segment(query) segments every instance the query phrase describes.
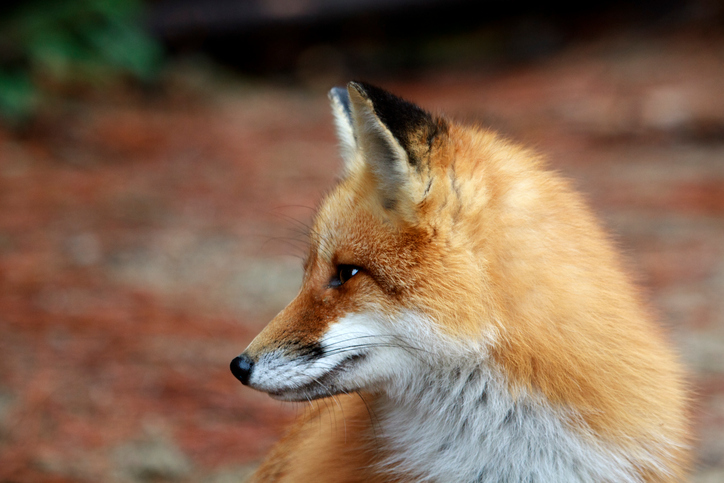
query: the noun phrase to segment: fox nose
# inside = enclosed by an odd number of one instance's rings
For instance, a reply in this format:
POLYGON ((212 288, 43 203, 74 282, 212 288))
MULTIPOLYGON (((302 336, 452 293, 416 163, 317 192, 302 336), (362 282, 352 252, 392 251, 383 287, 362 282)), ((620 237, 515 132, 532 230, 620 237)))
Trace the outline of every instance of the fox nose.
POLYGON ((232 360, 230 366, 231 371, 234 376, 244 385, 248 385, 249 380, 254 364, 253 360, 249 357, 243 354, 241 354, 232 360))

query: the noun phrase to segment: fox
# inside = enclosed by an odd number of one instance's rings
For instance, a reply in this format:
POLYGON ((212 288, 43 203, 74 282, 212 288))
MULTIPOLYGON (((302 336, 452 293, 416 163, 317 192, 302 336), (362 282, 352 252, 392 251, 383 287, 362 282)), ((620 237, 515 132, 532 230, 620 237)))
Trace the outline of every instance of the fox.
POLYGON ((231 372, 242 384, 282 401, 310 403, 253 474, 251 482, 465 482, 685 482, 691 465, 690 398, 683 365, 613 242, 569 181, 549 167, 544 156, 482 126, 465 124, 428 111, 370 83, 354 81, 329 93, 343 164, 337 183, 319 205, 308 233, 309 245, 299 293, 231 363, 231 372))

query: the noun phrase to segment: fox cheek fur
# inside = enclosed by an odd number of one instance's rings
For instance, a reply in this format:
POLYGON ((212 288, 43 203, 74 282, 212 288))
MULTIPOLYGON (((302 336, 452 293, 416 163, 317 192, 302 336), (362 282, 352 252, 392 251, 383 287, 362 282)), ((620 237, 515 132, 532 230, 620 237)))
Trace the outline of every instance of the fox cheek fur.
POLYGON ((425 111, 374 86, 353 81, 346 89, 334 88, 330 94, 344 165, 344 176, 318 209, 312 229, 302 288, 297 296, 230 365, 240 382, 282 400, 305 401, 334 396, 331 414, 311 407, 252 477, 255 482, 433 481, 438 482, 671 482, 684 480, 689 462, 688 394, 677 359, 625 273, 616 252, 581 198, 534 153, 481 128, 464 126, 425 111))

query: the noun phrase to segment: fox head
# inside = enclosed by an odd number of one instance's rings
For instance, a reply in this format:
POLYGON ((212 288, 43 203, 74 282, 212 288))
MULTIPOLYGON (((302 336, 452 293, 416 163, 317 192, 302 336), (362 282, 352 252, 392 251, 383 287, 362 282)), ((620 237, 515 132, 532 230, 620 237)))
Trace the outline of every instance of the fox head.
POLYGON ((463 206, 475 197, 478 206, 487 196, 461 184, 455 160, 468 148, 464 133, 447 121, 376 87, 354 81, 345 88, 331 89, 330 97, 344 162, 343 178, 321 204, 311 229, 309 252, 304 264, 303 286, 294 300, 278 314, 231 365, 233 374, 243 383, 283 400, 306 400, 363 389, 372 389, 403 377, 407 371, 431 357, 438 359, 461 347, 460 341, 477 346, 489 339, 495 327, 470 322, 490 319, 484 300, 486 278, 479 254, 470 242, 475 227, 460 228, 474 206, 463 206))

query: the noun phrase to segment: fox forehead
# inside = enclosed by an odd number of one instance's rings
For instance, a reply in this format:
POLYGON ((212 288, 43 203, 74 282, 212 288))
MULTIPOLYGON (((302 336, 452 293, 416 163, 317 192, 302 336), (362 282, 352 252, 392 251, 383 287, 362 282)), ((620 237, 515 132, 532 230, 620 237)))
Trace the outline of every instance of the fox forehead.
POLYGON ((305 266, 308 274, 313 270, 327 270, 331 272, 339 265, 346 264, 360 266, 386 293, 398 295, 414 286, 420 271, 424 269, 426 254, 435 237, 435 230, 421 223, 413 226, 401 227, 388 222, 376 212, 372 203, 365 199, 366 193, 349 186, 355 180, 345 180, 329 194, 319 209, 310 234, 310 250, 305 266))

